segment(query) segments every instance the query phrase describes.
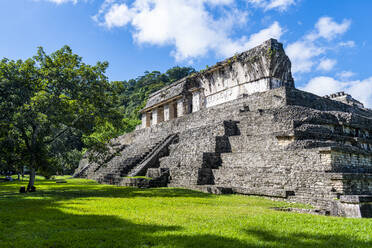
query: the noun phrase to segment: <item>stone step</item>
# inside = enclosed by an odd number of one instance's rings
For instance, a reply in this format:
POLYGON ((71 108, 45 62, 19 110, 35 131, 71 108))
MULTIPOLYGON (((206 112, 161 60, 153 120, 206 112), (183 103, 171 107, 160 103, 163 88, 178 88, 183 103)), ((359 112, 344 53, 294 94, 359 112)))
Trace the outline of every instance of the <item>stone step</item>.
POLYGON ((167 156, 165 157, 159 158, 160 168, 170 168, 179 166, 180 162, 180 160, 171 156, 167 156))
POLYGON ((274 134, 267 134, 265 135, 257 135, 251 136, 245 135, 233 136, 229 137, 229 140, 231 148, 231 152, 233 153, 237 152, 256 151, 260 152, 267 151, 280 151, 284 150, 285 146, 281 145, 274 134))
POLYGON ((372 173, 352 173, 346 172, 348 173, 336 172, 338 173, 332 172, 328 172, 332 180, 361 180, 372 181, 372 173))
POLYGON ((241 134, 250 134, 254 135, 256 133, 264 133, 272 130, 273 125, 275 125, 275 121, 273 121, 273 117, 272 115, 268 116, 264 116, 256 115, 255 118, 245 118, 241 119, 239 123, 237 123, 237 127, 241 134))
POLYGON ((120 185, 120 184, 122 180, 120 178, 106 179, 108 178, 104 179, 96 180, 99 181, 101 183, 109 184, 114 185, 120 185))
POLYGON ((219 194, 233 194, 233 191, 231 187, 228 187, 216 185, 191 185, 173 184, 169 184, 168 187, 186 188, 189 189, 199 191, 206 193, 219 194))
POLYGON ((150 186, 150 180, 145 178, 130 178, 124 177, 120 182, 120 186, 132 187, 143 188, 149 188, 150 186))
POLYGON ((287 185, 289 184, 283 183, 283 180, 277 179, 277 181, 273 181, 267 180, 263 182, 261 184, 259 180, 254 180, 254 179, 250 181, 248 180, 239 180, 231 181, 233 180, 223 179, 221 180, 215 179, 214 183, 217 184, 224 185, 228 185, 232 187, 240 187, 252 189, 252 190, 263 187, 270 188, 277 188, 282 189, 287 185))
POLYGON ((257 195, 262 196, 277 197, 286 198, 288 195, 289 193, 290 192, 282 188, 266 187, 263 186, 259 187, 248 187, 244 186, 242 187, 232 187, 232 189, 234 193, 250 195, 257 195))
POLYGON ((115 157, 105 166, 100 168, 95 174, 100 174, 104 177, 107 174, 116 174, 119 176, 125 176, 131 168, 132 168, 147 156, 155 146, 159 144, 159 141, 155 142, 153 140, 149 140, 144 142, 143 144, 139 144, 127 146, 127 149, 123 149, 120 155, 115 157))
POLYGON ((177 187, 174 185, 197 185, 198 182, 197 181, 195 178, 189 178, 175 179, 171 178, 169 184, 168 182, 168 187, 177 187))
POLYGON ((170 169, 170 176, 171 180, 182 180, 186 179, 195 180, 193 181, 197 182, 198 176, 198 171, 185 171, 187 170, 181 171, 180 170, 176 171, 172 170, 174 169, 170 169))
POLYGON ((240 119, 239 123, 237 123, 237 126, 241 134, 256 135, 261 134, 265 134, 269 133, 286 131, 287 130, 293 126, 293 122, 291 120, 285 121, 284 120, 280 122, 276 121, 273 114, 269 113, 261 116, 259 115, 255 115, 250 118, 244 118, 240 119))
POLYGON ((203 154, 201 153, 199 154, 194 154, 196 155, 190 154, 172 154, 166 157, 160 158, 159 163, 160 161, 160 167, 167 168, 180 167, 180 168, 184 167, 189 168, 187 167, 194 168, 201 168, 203 164, 203 154))
POLYGON ((235 169, 228 168, 212 169, 215 179, 221 178, 225 178, 230 180, 235 178, 235 180, 240 180, 249 181, 254 179, 258 179, 262 178, 262 173, 266 173, 264 174, 268 176, 261 180, 271 180, 273 181, 280 177, 288 177, 288 174, 284 172, 286 171, 280 171, 276 169, 278 168, 272 167, 265 167, 263 168, 252 168, 254 169, 244 168, 235 169))
POLYGON ((246 167, 271 167, 273 163, 272 162, 271 158, 268 157, 267 154, 258 152, 259 153, 252 152, 248 152, 244 153, 240 152, 239 153, 235 152, 236 153, 227 153, 221 154, 221 159, 222 161, 221 168, 225 168, 246 167))
POLYGON ((152 167, 157 166, 159 158, 167 153, 168 153, 168 147, 178 136, 178 134, 172 134, 165 138, 162 142, 158 142, 150 152, 144 156, 144 159, 142 160, 128 172, 128 175, 132 176, 145 175, 148 168, 152 167))
POLYGON ((178 167, 174 168, 169 168, 170 175, 172 179, 187 177, 197 178, 199 171, 200 168, 193 168, 181 167, 178 167))
MULTIPOLYGON (((233 167, 269 167, 274 166, 282 169, 286 168, 289 169, 295 167, 297 167, 302 164, 317 164, 320 170, 322 165, 319 161, 319 154, 317 150, 312 151, 306 150, 302 150, 291 153, 291 156, 288 156, 288 152, 284 150, 285 151, 277 151, 268 153, 264 151, 250 151, 229 153, 225 153, 221 154, 222 163, 222 167, 230 168, 233 167)), ((308 168, 303 168, 304 170, 308 168)))
POLYGON ((340 198, 339 202, 336 203, 333 210, 335 215, 342 216, 352 217, 357 218, 372 218, 372 195, 341 195, 340 198))
POLYGON ((172 147, 170 147, 169 154, 174 156, 179 155, 183 155, 187 154, 194 155, 199 155, 203 152, 215 152, 216 144, 216 139, 217 138, 213 137, 213 140, 203 140, 195 143, 189 142, 181 143, 181 142, 175 145, 172 145, 172 147))

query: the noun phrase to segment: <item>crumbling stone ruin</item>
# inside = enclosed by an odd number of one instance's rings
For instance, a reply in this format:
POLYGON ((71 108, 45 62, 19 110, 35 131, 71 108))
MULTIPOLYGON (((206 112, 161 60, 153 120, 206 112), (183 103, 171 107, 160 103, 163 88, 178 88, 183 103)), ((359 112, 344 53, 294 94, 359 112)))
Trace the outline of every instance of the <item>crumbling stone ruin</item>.
POLYGON ((110 154, 96 162, 89 163, 87 159, 83 159, 74 175, 95 180, 101 183, 142 187, 161 186, 190 188, 213 193, 235 193, 283 198, 289 201, 311 204, 317 208, 332 215, 352 217, 372 217, 372 110, 364 108, 362 104, 345 93, 338 93, 330 96, 322 97, 296 89, 291 73, 291 63, 284 51, 283 46, 274 39, 270 39, 257 47, 221 62, 204 71, 184 78, 152 94, 142 112, 142 124, 136 131, 126 134, 111 141, 110 154), (138 176, 146 176, 153 179, 138 178, 138 176))

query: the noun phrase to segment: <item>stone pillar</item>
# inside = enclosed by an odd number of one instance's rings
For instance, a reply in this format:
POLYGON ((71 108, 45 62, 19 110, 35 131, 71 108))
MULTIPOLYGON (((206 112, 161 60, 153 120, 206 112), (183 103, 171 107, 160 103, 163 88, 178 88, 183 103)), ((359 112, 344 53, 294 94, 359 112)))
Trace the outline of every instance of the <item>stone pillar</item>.
POLYGON ((152 121, 151 125, 153 126, 157 124, 158 122, 158 109, 156 108, 152 110, 152 121))
POLYGON ((171 102, 169 105, 169 119, 171 120, 177 118, 177 102, 171 102))
POLYGON ((157 123, 165 122, 164 121, 164 108, 165 107, 162 106, 158 107, 157 119, 157 123))
POLYGON ((150 127, 151 126, 152 114, 151 112, 147 112, 145 113, 146 115, 146 127, 150 127))
POLYGON ((141 128, 146 128, 147 124, 146 126, 147 122, 147 115, 145 112, 141 114, 141 118, 142 122, 141 124, 141 128))
POLYGON ((177 102, 177 116, 179 117, 184 115, 184 99, 178 99, 177 102))
POLYGON ((165 105, 164 106, 164 121, 166 121, 170 120, 170 106, 171 105, 167 104, 165 105))
POLYGON ((195 90, 197 91, 192 92, 192 108, 191 112, 196 112, 200 110, 201 104, 201 95, 199 90, 195 90))

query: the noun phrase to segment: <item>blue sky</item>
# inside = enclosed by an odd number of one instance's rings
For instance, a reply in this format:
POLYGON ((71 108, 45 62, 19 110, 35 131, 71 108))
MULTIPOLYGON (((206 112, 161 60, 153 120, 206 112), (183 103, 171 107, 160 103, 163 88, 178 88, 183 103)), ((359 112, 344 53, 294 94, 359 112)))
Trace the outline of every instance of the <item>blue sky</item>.
POLYGON ((111 64, 107 73, 110 80, 125 80, 142 75, 144 71, 165 70, 175 65, 192 66, 197 69, 202 69, 238 52, 246 50, 271 37, 277 38, 283 44, 293 64, 292 69, 297 87, 321 95, 329 94, 338 91, 346 91, 364 103, 367 107, 372 107, 372 75, 370 59, 372 55, 372 34, 370 26, 372 22, 372 1, 367 0, 195 0, 0 0, 0 56, 12 59, 24 59, 34 55, 38 46, 43 46, 48 52, 52 52, 67 44, 88 63, 105 60, 111 64))

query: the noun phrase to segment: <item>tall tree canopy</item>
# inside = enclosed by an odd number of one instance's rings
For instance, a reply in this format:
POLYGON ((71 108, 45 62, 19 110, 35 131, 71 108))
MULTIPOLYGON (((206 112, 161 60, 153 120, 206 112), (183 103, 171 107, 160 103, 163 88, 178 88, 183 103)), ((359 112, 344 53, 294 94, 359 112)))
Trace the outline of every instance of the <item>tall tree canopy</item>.
POLYGON ((143 108, 149 95, 167 85, 194 72, 193 68, 176 66, 163 73, 157 71, 147 72, 138 78, 125 81, 108 82, 105 72, 108 66, 107 62, 99 62, 94 66, 83 63, 82 58, 72 52, 70 47, 66 46, 48 56, 42 48, 38 49, 37 55, 24 61, 20 60, 16 61, 6 59, 0 60, 0 171, 21 171, 25 165, 30 171, 30 180, 28 186, 28 191, 34 184, 36 170, 46 176, 54 173, 56 169, 72 172, 86 149, 105 150, 105 143, 112 138, 131 131, 140 123, 139 110, 143 108))
POLYGON ((93 66, 83 63, 82 58, 72 52, 67 46, 47 56, 43 49, 39 48, 36 56, 25 61, 15 61, 3 59, 0 63, 0 143, 7 146, 1 146, 0 152, 4 154, 15 154, 16 164, 23 163, 31 170, 28 190, 33 186, 36 170, 45 171, 56 165, 59 159, 75 149, 81 149, 82 145, 80 137, 84 135, 89 136, 95 131, 97 127, 109 123, 115 127, 122 125, 122 116, 118 110, 117 98, 105 74, 108 64, 107 62, 99 62, 93 66))

